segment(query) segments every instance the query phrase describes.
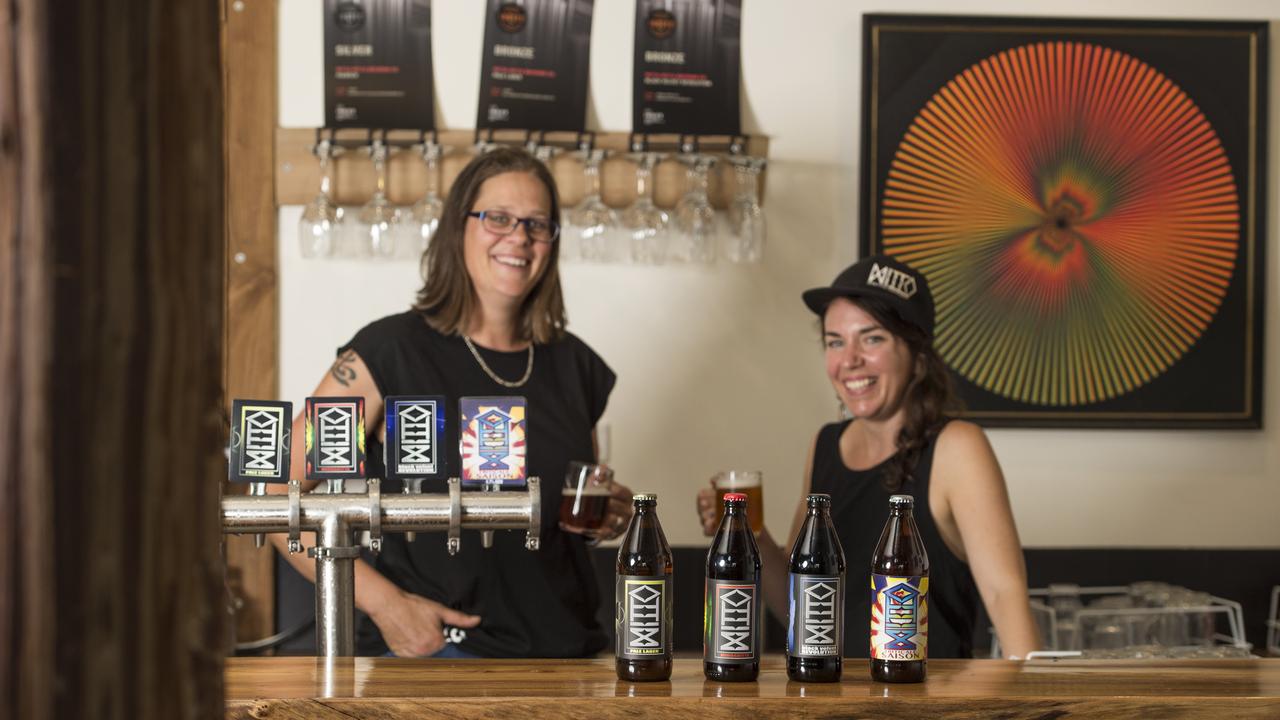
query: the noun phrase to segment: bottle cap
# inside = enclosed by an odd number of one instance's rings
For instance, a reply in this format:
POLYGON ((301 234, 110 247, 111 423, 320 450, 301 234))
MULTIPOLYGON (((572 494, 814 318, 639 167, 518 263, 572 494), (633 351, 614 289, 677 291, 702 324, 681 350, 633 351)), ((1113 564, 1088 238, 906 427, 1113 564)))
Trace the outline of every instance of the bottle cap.
POLYGON ((825 507, 830 507, 831 503, 831 495, 824 493, 812 493, 807 496, 807 502, 810 507, 816 506, 825 507))
POLYGON ((745 503, 747 500, 747 495, 743 493, 727 493, 723 495, 723 500, 726 502, 741 502, 745 503))
POLYGON ((904 494, 897 494, 891 496, 889 501, 891 506, 913 506, 914 502, 913 496, 904 494))
POLYGON ((633 502, 645 502, 656 503, 657 499, 657 495, 652 493, 633 494, 633 502))

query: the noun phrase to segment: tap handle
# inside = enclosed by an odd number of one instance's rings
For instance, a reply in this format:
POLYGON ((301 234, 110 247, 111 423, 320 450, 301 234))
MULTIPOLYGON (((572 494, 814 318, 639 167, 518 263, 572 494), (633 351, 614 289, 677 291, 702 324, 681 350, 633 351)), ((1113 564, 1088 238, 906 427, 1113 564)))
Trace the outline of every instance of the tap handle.
POLYGON ((450 506, 450 520, 447 539, 447 548, 450 555, 456 554, 460 549, 462 507, 461 506, 461 489, 459 477, 449 478, 447 482, 450 506))
POLYGON ((291 554, 302 552, 302 546, 300 538, 301 512, 301 496, 300 481, 292 480, 288 482, 289 498, 289 519, 288 550, 291 554))
POLYGON ((541 506, 540 477, 533 476, 527 479, 530 507, 530 521, 526 536, 526 549, 533 551, 538 550, 540 546, 541 506))
POLYGON ((380 478, 368 478, 366 482, 369 505, 369 548, 375 554, 381 552, 382 542, 381 517, 382 513, 380 495, 380 478))
MULTIPOLYGON (((424 478, 409 478, 402 481, 402 490, 403 494, 421 494, 424 478)), ((416 538, 416 533, 412 531, 405 531, 405 537, 407 542, 414 542, 416 538)))
MULTIPOLYGON (((253 482, 249 484, 249 490, 248 494, 251 496, 266 496, 266 482, 253 482)), ((265 544, 265 535, 262 533, 254 533, 254 540, 255 548, 261 549, 265 544)))

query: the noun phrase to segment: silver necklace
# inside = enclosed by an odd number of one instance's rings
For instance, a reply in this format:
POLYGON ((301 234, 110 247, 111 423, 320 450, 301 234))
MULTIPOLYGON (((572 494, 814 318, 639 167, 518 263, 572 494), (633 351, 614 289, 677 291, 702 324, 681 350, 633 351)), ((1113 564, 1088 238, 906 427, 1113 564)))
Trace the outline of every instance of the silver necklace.
POLYGON ((485 373, 495 382, 502 386, 509 388, 515 388, 522 387, 531 377, 534 359, 534 345, 530 342, 528 362, 524 375, 517 381, 507 381, 498 376, 486 363, 469 337, 463 333, 464 341, 471 353, 485 373))

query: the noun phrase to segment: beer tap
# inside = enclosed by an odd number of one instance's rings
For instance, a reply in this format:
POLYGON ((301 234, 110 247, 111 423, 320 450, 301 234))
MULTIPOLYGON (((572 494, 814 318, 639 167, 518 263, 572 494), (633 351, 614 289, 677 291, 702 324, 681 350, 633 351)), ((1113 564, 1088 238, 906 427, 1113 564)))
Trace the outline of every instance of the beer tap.
POLYGON ((345 493, 344 480, 361 478, 365 470, 363 398, 355 397, 307 398, 304 418, 307 480, 329 480, 328 493, 302 493, 300 480, 288 480, 288 494, 265 494, 264 481, 283 482, 289 470, 290 403, 238 400, 234 401, 229 474, 233 480, 252 479, 250 496, 228 495, 221 500, 223 533, 288 533, 288 552, 302 553, 301 532, 315 532, 317 541, 306 553, 316 561, 316 645, 318 654, 328 658, 354 655, 354 561, 361 555, 356 533, 368 530, 370 550, 380 552, 385 532, 446 532, 448 552, 455 555, 461 548, 462 529, 480 530, 491 538, 494 529, 526 530, 525 548, 538 550, 541 527, 540 478, 528 477, 524 492, 482 490, 464 491, 459 477, 448 478, 444 494, 422 493, 423 475, 442 472, 437 440, 443 432, 442 398, 388 397, 386 475, 405 482, 405 491, 398 495, 381 493, 381 479, 368 478, 363 493, 345 493))
MULTIPOLYGON (((249 484, 249 496, 265 496, 267 493, 267 483, 261 482, 254 482, 249 484)), ((265 544, 265 535, 262 533, 254 533, 254 542, 255 548, 261 549, 265 544)))
MULTIPOLYGON (((402 493, 406 495, 416 495, 422 493, 423 478, 410 478, 402 481, 402 493)), ((409 531, 405 533, 406 541, 412 543, 416 538, 416 532, 409 531)))
POLYGON ((316 562, 317 654, 329 657, 354 655, 354 560, 361 555, 355 533, 369 529, 379 540, 383 532, 447 532, 451 540, 456 540, 463 529, 490 530, 509 529, 526 531, 526 549, 538 550, 541 526, 540 485, 537 477, 529 478, 526 492, 461 492, 456 478, 451 480, 449 494, 377 494, 376 499, 368 493, 300 493, 298 480, 289 482, 289 495, 243 496, 224 496, 222 503, 223 533, 289 533, 290 552, 300 551, 299 532, 317 532, 317 544, 306 551, 316 562))

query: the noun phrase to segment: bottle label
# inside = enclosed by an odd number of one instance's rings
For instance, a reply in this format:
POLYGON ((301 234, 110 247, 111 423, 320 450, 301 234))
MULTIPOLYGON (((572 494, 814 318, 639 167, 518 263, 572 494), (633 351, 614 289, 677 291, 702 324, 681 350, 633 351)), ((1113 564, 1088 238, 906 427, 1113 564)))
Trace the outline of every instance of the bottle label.
POLYGON ((789 577, 790 597, 789 624, 787 638, 787 651, 790 656, 814 658, 843 656, 844 576, 811 575, 791 573, 789 577))
POLYGON ((928 576, 895 576, 872 574, 871 589, 870 658, 881 660, 906 661, 924 660, 927 656, 928 612, 928 576))
POLYGON ((704 661, 731 664, 745 664, 759 661, 759 636, 761 618, 758 600, 761 595, 758 583, 706 578, 704 614, 704 661))
POLYGON ((669 575, 659 576, 632 576, 618 575, 616 582, 616 653, 618 657, 630 659, 646 659, 663 656, 671 651, 672 606, 671 601, 671 579, 669 575))

